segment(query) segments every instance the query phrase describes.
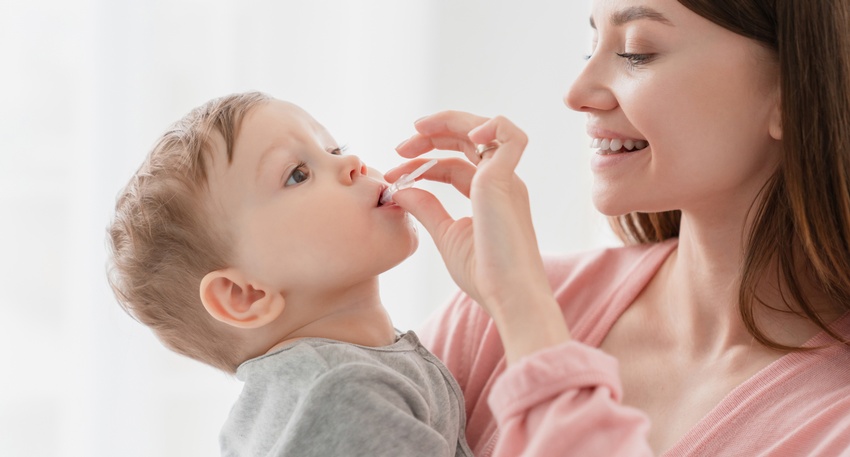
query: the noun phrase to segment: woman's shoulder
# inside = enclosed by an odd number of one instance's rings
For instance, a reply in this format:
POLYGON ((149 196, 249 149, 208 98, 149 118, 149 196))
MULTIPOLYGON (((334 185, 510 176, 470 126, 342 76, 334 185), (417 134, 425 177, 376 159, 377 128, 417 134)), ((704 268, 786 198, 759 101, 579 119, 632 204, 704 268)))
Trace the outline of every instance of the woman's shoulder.
POLYGON ((551 284, 555 287, 563 283, 579 281, 588 285, 609 286, 618 279, 635 271, 647 269, 654 272, 677 245, 677 239, 672 239, 657 243, 649 243, 610 247, 605 247, 563 255, 548 255, 543 258, 546 270, 551 284))
MULTIPOLYGON (((644 282, 653 276, 660 266, 677 245, 677 239, 672 239, 661 242, 612 247, 606 247, 560 255, 547 255, 543 257, 545 269, 551 286, 557 299, 569 292, 596 296, 606 291, 619 290, 626 284, 632 284, 642 288, 644 282)), ((461 291, 457 292, 434 316, 437 320, 444 321, 448 319, 456 322, 480 319, 490 320, 488 315, 467 295, 461 291)))
POLYGON ((562 256, 547 256, 544 260, 551 287, 556 299, 560 305, 565 319, 575 338, 593 344, 604 335, 617 318, 634 300, 654 276, 665 260, 678 244, 676 238, 662 242, 603 248, 562 256))

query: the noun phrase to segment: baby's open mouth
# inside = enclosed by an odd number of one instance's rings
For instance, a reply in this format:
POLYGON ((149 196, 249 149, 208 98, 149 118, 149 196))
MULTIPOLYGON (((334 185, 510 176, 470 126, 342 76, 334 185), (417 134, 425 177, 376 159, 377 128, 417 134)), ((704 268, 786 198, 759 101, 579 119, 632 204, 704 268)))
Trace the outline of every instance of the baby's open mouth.
POLYGON ((382 185, 378 194, 377 205, 375 206, 380 207, 385 206, 396 205, 393 199, 383 199, 384 195, 389 186, 385 185, 382 185), (382 204, 382 200, 384 200, 383 202, 382 204))

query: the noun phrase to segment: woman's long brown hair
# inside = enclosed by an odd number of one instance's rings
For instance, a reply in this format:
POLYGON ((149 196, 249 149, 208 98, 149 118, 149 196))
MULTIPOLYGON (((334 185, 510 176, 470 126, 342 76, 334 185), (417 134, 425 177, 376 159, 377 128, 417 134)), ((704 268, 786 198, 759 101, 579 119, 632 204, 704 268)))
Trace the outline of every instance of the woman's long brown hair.
MULTIPOLYGON (((829 302, 829 311, 842 313, 850 310, 850 26, 850 0, 678 0, 681 4, 703 17, 733 32, 755 40, 774 52, 780 69, 782 116, 782 158, 776 171, 766 184, 753 211, 754 222, 746 240, 739 295, 739 306, 743 321, 754 338, 766 346, 782 350, 800 349, 775 342, 758 327, 754 311, 757 306, 770 306, 756 296, 757 285, 771 273, 779 277, 788 310, 793 309, 842 343, 849 344, 847 337, 835 333, 823 318, 823 303, 813 303, 807 290, 814 286, 829 302)), ((680 210, 658 213, 634 213, 611 218, 612 228, 626 244, 656 242, 678 236, 681 217, 680 210)))

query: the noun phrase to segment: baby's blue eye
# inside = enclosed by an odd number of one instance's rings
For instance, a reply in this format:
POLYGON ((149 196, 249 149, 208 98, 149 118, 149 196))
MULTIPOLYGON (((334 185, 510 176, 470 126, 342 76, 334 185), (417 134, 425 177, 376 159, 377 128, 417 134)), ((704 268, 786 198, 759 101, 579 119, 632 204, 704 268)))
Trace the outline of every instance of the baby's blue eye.
POLYGON ((295 185, 305 181, 309 178, 309 171, 305 168, 305 164, 301 163, 292 172, 284 183, 284 187, 295 185))

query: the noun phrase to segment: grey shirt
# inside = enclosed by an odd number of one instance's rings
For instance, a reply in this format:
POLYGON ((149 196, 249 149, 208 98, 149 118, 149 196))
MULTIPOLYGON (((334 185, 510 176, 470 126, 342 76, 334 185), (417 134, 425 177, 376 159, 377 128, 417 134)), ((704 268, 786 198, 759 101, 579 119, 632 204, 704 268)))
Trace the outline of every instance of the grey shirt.
POLYGON ((367 456, 371 457, 388 456, 473 456, 465 440, 465 407, 460 388, 443 364, 422 346, 415 334, 407 331, 390 346, 372 348, 318 338, 302 339, 273 353, 249 360, 239 366, 236 375, 245 385, 221 431, 220 443, 222 456, 367 456))

